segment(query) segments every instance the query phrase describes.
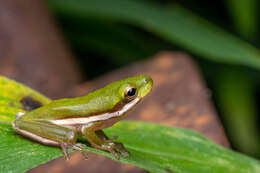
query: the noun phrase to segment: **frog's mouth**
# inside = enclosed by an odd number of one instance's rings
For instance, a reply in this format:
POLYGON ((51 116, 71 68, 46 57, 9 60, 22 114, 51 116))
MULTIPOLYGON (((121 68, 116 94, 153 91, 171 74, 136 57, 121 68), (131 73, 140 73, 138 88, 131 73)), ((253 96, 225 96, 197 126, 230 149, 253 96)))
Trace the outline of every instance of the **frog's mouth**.
POLYGON ((64 126, 81 125, 86 124, 97 121, 102 121, 107 120, 111 118, 123 116, 124 115, 134 108, 134 106, 138 104, 141 100, 141 98, 140 97, 136 97, 135 99, 121 107, 121 108, 116 110, 112 112, 109 112, 97 114, 91 116, 83 117, 79 117, 62 119, 52 120, 48 120, 48 121, 58 125, 66 125, 64 126))

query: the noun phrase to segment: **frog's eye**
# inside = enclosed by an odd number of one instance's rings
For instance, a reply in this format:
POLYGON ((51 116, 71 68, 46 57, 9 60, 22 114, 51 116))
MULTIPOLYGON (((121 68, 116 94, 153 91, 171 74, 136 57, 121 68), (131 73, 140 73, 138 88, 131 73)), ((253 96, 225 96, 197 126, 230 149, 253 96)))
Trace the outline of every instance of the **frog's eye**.
POLYGON ((132 86, 128 86, 125 90, 124 94, 125 98, 129 99, 127 100, 132 100, 134 97, 135 99, 135 97, 137 94, 137 89, 136 88, 132 86))

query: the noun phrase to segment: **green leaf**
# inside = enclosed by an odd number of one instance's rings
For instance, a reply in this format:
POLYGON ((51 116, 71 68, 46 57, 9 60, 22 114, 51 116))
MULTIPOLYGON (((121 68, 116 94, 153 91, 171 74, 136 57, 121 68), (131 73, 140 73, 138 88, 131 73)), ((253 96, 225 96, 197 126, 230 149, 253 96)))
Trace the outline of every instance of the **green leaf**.
MULTIPOLYGON (((184 173, 188 172, 213 173, 223 172, 228 173, 239 173, 246 172, 255 173, 260 171, 260 162, 246 156, 221 147, 210 140, 196 133, 186 129, 168 127, 149 123, 137 122, 121 122, 104 131, 110 136, 119 136, 119 141, 123 143, 132 154, 127 158, 121 158, 119 162, 128 163, 152 172, 165 172, 184 173)), ((16 133, 12 128, 10 123, 17 112, 24 111, 20 100, 28 95, 32 98, 44 104, 50 103, 49 99, 24 86, 6 78, 0 76, 0 107, 1 111, 0 134, 0 173, 23 172, 39 165, 47 162, 57 157, 62 156, 61 150, 56 147, 50 147, 42 145, 24 138, 16 133)), ((97 150, 86 146, 86 150, 107 156, 114 159, 109 153, 97 150)))
POLYGON ((160 50, 168 46, 162 40, 155 39, 149 34, 145 34, 142 32, 133 29, 121 24, 109 22, 107 22, 100 20, 90 20, 90 19, 79 22, 78 18, 76 23, 75 20, 64 21, 64 18, 62 21, 65 25, 69 25, 63 28, 67 37, 68 37, 70 42, 76 50, 83 51, 95 52, 96 54, 104 56, 110 58, 108 59, 114 63, 112 64, 123 65, 128 64, 135 60, 139 60, 143 58, 152 56, 160 50))
POLYGON ((222 68, 215 72, 214 85, 215 89, 215 93, 219 108, 219 110, 221 113, 223 122, 226 124, 226 130, 230 137, 230 140, 235 148, 242 152, 255 157, 260 157, 260 137, 257 118, 258 117, 257 110, 257 104, 255 101, 255 92, 257 89, 255 85, 255 81, 251 79, 253 75, 244 69, 240 68, 225 67, 227 68, 222 68))
POLYGON ((238 39, 232 35, 187 10, 176 5, 168 9, 164 8, 158 4, 152 4, 154 3, 138 0, 113 0, 109 1, 105 0, 77 0, 79 1, 71 0, 66 0, 62 1, 54 0, 49 0, 49 3, 52 10, 58 14, 70 17, 86 18, 101 19, 131 24, 142 28, 149 32, 151 32, 172 43, 188 50, 195 54, 208 59, 220 62, 244 65, 260 69, 260 57, 259 50, 245 42, 238 39))
POLYGON ((46 104, 50 102, 51 100, 35 91, 25 86, 7 78, 0 76, 0 123, 10 124, 14 119, 16 114, 19 112, 26 112, 22 103, 21 102, 23 98, 29 97, 42 104, 46 104))
POLYGON ((258 8, 259 10, 258 2, 260 1, 256 0, 226 0, 228 1, 223 1, 225 2, 233 21, 237 31, 243 36, 248 39, 255 40, 256 38, 257 31, 258 27, 258 8))

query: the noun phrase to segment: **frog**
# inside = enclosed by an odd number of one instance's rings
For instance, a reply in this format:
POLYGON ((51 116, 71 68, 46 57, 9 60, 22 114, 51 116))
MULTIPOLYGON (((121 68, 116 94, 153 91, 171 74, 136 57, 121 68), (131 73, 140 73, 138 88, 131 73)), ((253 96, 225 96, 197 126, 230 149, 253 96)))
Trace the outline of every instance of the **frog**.
POLYGON ((153 81, 151 77, 147 75, 138 75, 131 77, 125 78, 111 83, 104 87, 91 92, 79 97, 71 98, 66 98, 54 100, 47 104, 39 107, 28 112, 19 112, 12 123, 13 129, 19 134, 29 139, 44 145, 51 146, 60 147, 66 160, 69 160, 69 151, 74 150, 81 151, 83 155, 87 158, 86 154, 83 149, 87 146, 85 144, 76 142, 80 136, 86 137, 87 140, 93 148, 111 153, 116 159, 120 159, 120 154, 124 157, 128 157, 130 153, 126 149, 122 143, 116 142, 118 135, 110 138, 103 132, 103 129, 110 127, 121 120, 140 103, 143 99, 151 90, 153 85, 153 81))

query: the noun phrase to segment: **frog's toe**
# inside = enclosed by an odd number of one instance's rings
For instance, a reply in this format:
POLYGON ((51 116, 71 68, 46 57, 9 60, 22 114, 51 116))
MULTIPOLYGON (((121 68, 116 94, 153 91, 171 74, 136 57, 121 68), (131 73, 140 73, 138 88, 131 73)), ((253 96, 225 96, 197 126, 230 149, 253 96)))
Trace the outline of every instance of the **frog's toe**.
POLYGON ((73 145, 72 148, 73 149, 81 152, 85 160, 86 159, 87 161, 88 157, 88 156, 85 150, 84 152, 83 150, 86 146, 86 145, 81 143, 77 143, 73 145))
POLYGON ((76 143, 74 146, 78 148, 80 150, 81 150, 86 147, 86 145, 81 143, 76 143))
POLYGON ((117 150, 111 149, 109 151, 118 161, 120 159, 120 155, 115 151, 117 150))
POLYGON ((127 151, 120 151, 120 152, 125 159, 127 157, 131 154, 127 151))
POLYGON ((74 150, 81 151, 82 150, 81 146, 80 146, 76 144, 69 147, 74 150))
POLYGON ((129 155, 129 153, 125 148, 122 143, 114 142, 115 143, 110 143, 110 146, 108 150, 115 158, 119 160, 120 159, 120 155, 118 153, 122 154, 123 157, 128 157, 129 155))
POLYGON ((128 152, 122 143, 115 142, 114 150, 115 148, 115 150, 123 155, 123 157, 128 157, 130 153, 128 152))
POLYGON ((65 160, 69 160, 70 156, 69 158, 68 147, 66 143, 61 143, 60 146, 64 154, 65 160))
POLYGON ((85 160, 88 160, 88 156, 86 151, 81 151, 81 153, 85 160))

